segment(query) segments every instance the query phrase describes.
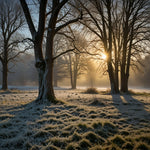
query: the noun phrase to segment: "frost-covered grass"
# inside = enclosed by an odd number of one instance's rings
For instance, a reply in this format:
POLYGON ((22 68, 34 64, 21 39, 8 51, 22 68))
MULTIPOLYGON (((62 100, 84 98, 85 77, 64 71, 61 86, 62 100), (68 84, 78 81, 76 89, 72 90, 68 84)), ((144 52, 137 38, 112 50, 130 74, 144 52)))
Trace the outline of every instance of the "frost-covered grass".
POLYGON ((134 93, 117 95, 110 95, 99 91, 99 94, 85 94, 83 90, 57 90, 55 91, 57 98, 62 100, 64 104, 53 104, 48 106, 43 104, 40 105, 34 102, 37 96, 37 91, 21 91, 13 89, 6 92, 4 91, 0 91, 0 149, 5 150, 70 150, 120 150, 144 150, 150 150, 150 96, 147 94, 138 94, 134 93))

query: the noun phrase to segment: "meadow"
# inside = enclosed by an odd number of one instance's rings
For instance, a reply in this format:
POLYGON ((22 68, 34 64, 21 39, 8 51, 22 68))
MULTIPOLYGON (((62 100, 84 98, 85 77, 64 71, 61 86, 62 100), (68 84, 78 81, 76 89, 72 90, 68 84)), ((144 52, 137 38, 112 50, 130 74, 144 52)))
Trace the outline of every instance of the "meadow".
POLYGON ((63 102, 56 104, 46 104, 48 103, 40 104, 35 102, 37 95, 37 90, 14 90, 0 91, 0 150, 123 150, 150 150, 150 93, 133 91, 128 94, 117 94, 112 95, 105 91, 100 91, 96 94, 88 94, 83 90, 63 90, 65 89, 55 90, 56 97, 63 102))

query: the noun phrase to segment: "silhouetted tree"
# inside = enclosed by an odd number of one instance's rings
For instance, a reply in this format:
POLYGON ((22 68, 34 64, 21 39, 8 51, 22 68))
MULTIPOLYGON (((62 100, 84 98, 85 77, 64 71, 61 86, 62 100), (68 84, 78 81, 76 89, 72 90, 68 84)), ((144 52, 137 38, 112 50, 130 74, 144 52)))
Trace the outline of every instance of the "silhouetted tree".
MULTIPOLYGON (((111 0, 93 0, 91 1, 80 1, 80 5, 82 6, 85 11, 85 16, 82 22, 81 20, 81 23, 88 28, 88 30, 95 34, 97 36, 93 38, 96 38, 97 42, 100 42, 100 45, 104 45, 103 46, 104 51, 107 56, 107 61, 106 59, 107 65, 107 69, 109 77, 111 89, 111 93, 118 93, 119 91, 118 87, 117 86, 114 73, 113 60, 112 54, 113 52, 113 26, 112 21, 113 23, 112 16, 112 11, 113 1, 111 0)), ((101 49, 100 51, 102 52, 103 50, 101 49)))

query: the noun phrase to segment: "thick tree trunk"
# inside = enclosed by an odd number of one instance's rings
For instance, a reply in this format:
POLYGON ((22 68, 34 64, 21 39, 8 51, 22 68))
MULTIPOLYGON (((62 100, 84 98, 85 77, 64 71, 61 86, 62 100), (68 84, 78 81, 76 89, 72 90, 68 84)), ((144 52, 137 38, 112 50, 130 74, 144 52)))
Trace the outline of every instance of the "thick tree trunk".
POLYGON ((111 89, 111 93, 113 94, 117 93, 115 80, 114 77, 113 68, 111 62, 107 62, 108 70, 109 77, 111 89))
POLYGON ((53 64, 52 60, 48 59, 46 61, 46 65, 44 77, 43 82, 44 80, 44 89, 43 100, 47 100, 53 103, 57 102, 56 101, 56 98, 54 94, 53 83, 53 64))
POLYGON ((43 60, 43 64, 41 61, 40 65, 41 63, 41 68, 40 66, 36 66, 38 74, 38 79, 39 77, 38 81, 39 79, 39 89, 38 96, 37 100, 41 100, 44 92, 44 86, 43 82, 45 70, 45 63, 43 60))
POLYGON ((128 91, 128 76, 127 75, 123 75, 125 76, 121 77, 121 92, 127 93, 128 91))
POLYGON ((117 88, 116 82, 114 69, 112 65, 112 37, 113 33, 112 30, 113 32, 112 26, 111 11, 111 9, 112 1, 107 1, 107 5, 108 17, 108 40, 109 46, 104 46, 107 47, 108 47, 108 57, 107 61, 108 71, 110 81, 111 89, 111 93, 114 94, 118 93, 119 91, 117 88))
POLYGON ((44 86, 43 81, 45 70, 45 63, 42 52, 42 43, 39 42, 41 41, 35 41, 34 44, 35 60, 36 62, 35 61, 35 66, 37 70, 38 74, 39 86, 38 96, 37 100, 41 100, 44 92, 44 86))
POLYGON ((2 88, 3 90, 7 90, 8 88, 8 80, 7 82, 8 78, 8 64, 7 63, 3 63, 2 77, 2 88))
POLYGON ((52 63, 54 63, 53 58, 53 43, 54 35, 53 31, 48 31, 46 45, 45 63, 46 67, 45 65, 45 71, 43 81, 44 89, 44 93, 42 99, 45 100, 46 100, 52 103, 57 103, 57 101, 54 93, 53 84, 53 68, 54 64, 52 63))

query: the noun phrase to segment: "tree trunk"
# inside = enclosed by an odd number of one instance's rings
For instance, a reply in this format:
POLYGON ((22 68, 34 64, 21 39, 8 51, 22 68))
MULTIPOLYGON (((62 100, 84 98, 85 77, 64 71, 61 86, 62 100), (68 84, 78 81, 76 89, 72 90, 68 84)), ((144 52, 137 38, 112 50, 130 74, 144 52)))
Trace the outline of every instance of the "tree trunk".
POLYGON ((53 63, 52 59, 47 59, 46 61, 46 65, 44 77, 43 82, 44 80, 44 89, 43 100, 47 100, 53 103, 57 102, 56 101, 56 98, 54 94, 53 83, 53 63))
POLYGON ((117 93, 115 80, 114 77, 113 68, 111 62, 108 61, 107 64, 108 68, 109 80, 110 80, 111 92, 113 94, 117 93))
POLYGON ((118 62, 115 62, 115 80, 116 88, 116 92, 119 93, 119 80, 118 71, 119 73, 118 66, 118 62))
POLYGON ((127 93, 128 91, 128 75, 126 75, 122 77, 121 80, 121 92, 127 93))
POLYGON ((8 80, 7 82, 8 78, 8 64, 7 63, 3 63, 2 77, 2 88, 3 90, 7 90, 8 88, 8 80))
POLYGON ((36 63, 35 61, 35 66, 37 70, 38 74, 39 86, 38 96, 37 100, 41 100, 44 92, 44 88, 43 81, 45 70, 45 63, 42 52, 42 43, 38 42, 40 41, 35 41, 37 42, 34 42, 34 49, 35 55, 35 59, 36 63))
POLYGON ((39 80, 38 78, 39 82, 39 89, 38 96, 37 100, 41 100, 44 92, 44 86, 43 82, 45 70, 45 66, 44 68, 45 64, 43 61, 43 65, 41 61, 41 65, 43 66, 39 67, 36 66, 38 73, 39 80))
POLYGON ((76 83, 77 81, 75 75, 74 76, 72 83, 72 89, 76 89, 76 83))
POLYGON ((76 89, 77 79, 77 57, 76 55, 76 59, 73 64, 74 64, 73 67, 74 67, 73 72, 73 82, 72 89, 76 89))
POLYGON ((48 31, 46 45, 45 63, 46 67, 45 65, 45 71, 43 79, 44 93, 42 99, 44 100, 48 100, 49 102, 56 103, 57 101, 54 93, 53 84, 53 62, 54 64, 53 57, 53 43, 54 35, 53 31, 48 31))

